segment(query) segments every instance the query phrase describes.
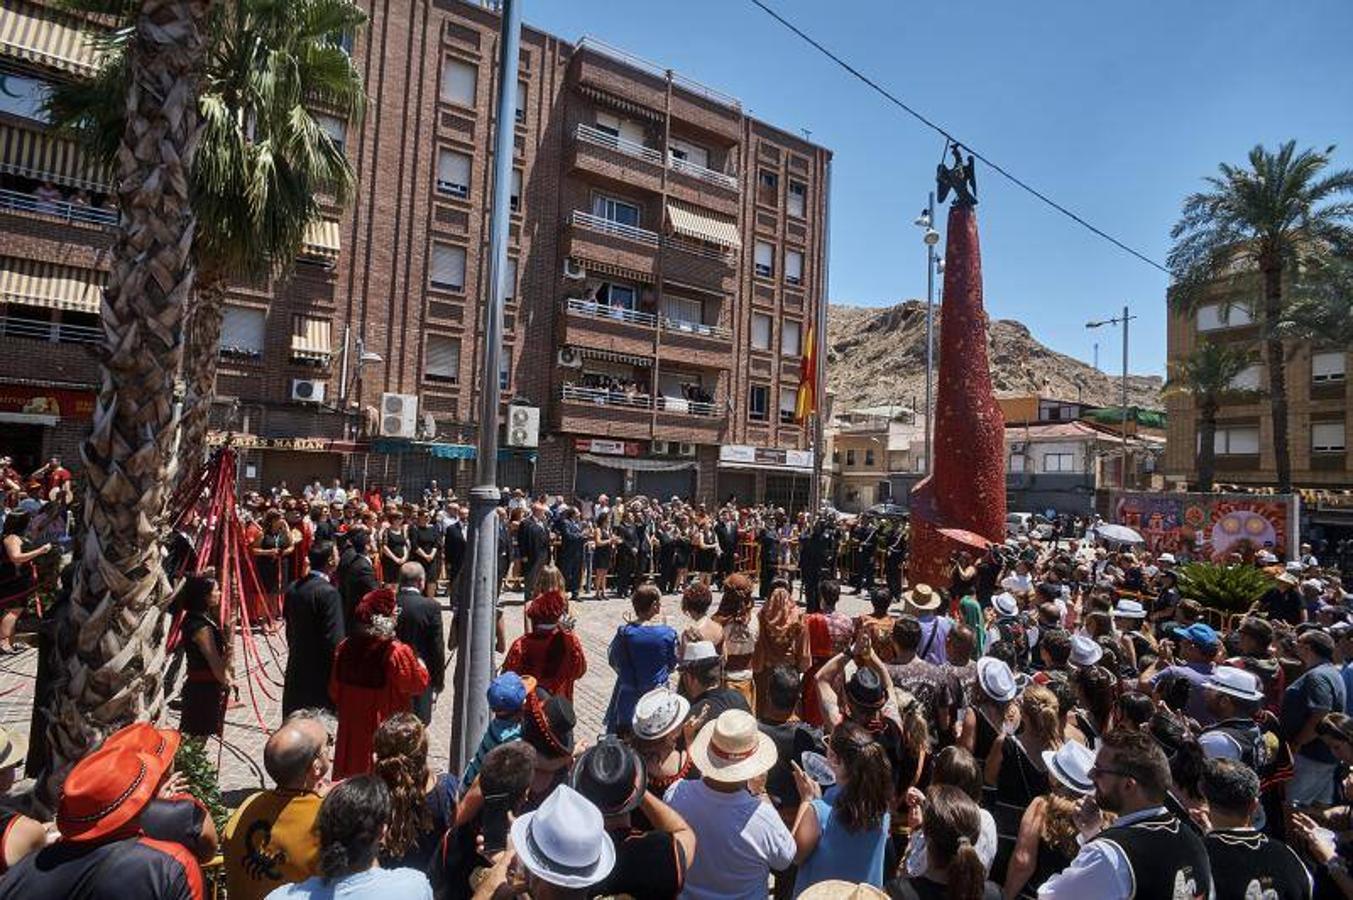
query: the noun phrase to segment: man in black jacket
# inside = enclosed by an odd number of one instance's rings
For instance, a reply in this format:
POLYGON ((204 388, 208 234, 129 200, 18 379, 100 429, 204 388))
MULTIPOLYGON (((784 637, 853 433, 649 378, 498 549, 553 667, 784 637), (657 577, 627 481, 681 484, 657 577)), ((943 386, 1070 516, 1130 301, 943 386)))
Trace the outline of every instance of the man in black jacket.
POLYGON ((332 541, 317 541, 309 550, 310 573, 290 586, 284 598, 283 613, 289 650, 282 697, 283 716, 302 708, 335 708, 327 692, 334 652, 346 633, 341 596, 328 577, 337 563, 337 555, 332 541))
POLYGON ((550 550, 550 536, 545 521, 546 509, 543 504, 537 503, 532 506, 531 515, 521 524, 518 535, 518 540, 523 566, 523 590, 528 602, 535 594, 536 586, 541 569, 548 563, 550 550))
POLYGON ((714 527, 715 535, 720 551, 717 561, 715 581, 717 586, 721 588, 725 578, 733 573, 736 562, 736 553, 739 536, 735 512, 727 507, 719 511, 718 521, 714 527))
POLYGON ((340 558, 338 565, 338 585, 342 599, 345 633, 353 632, 353 614, 362 597, 379 586, 373 563, 368 554, 370 535, 364 528, 352 532, 348 542, 348 547, 340 558))
POLYGON ((460 575, 466 551, 466 537, 465 526, 462 520, 460 507, 453 502, 447 506, 448 520, 445 527, 443 556, 448 586, 448 596, 453 607, 461 595, 458 589, 460 575))
POLYGON ((434 599, 423 596, 425 578, 421 565, 414 563, 404 563, 399 570, 399 585, 396 597, 398 612, 396 623, 396 635, 399 640, 412 647, 427 669, 430 677, 428 688, 412 700, 411 709, 426 724, 431 722, 433 699, 444 689, 445 647, 441 605, 434 599))

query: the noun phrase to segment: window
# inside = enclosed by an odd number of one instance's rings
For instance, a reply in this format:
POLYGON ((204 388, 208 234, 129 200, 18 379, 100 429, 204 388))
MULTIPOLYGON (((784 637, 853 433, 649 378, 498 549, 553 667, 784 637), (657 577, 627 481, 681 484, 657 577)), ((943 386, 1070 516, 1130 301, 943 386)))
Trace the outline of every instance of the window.
POLYGON ((596 195, 593 199, 593 215, 618 224, 635 227, 639 227, 640 221, 640 209, 636 204, 603 195, 596 195))
POLYGON ((329 137, 339 151, 343 152, 345 148, 346 132, 346 122, 338 117, 322 113, 314 113, 313 118, 322 131, 329 137))
POLYGON ((515 102, 515 118, 518 123, 525 124, 526 120, 526 105, 528 93, 528 87, 526 81, 518 81, 515 102))
POLYGON ((848 448, 846 452, 846 465, 852 467, 856 465, 856 451, 852 448, 848 448))
POLYGON ((1022 474, 1025 470, 1025 464, 1026 458, 1023 453, 1012 453, 1008 461, 1007 471, 1012 474, 1022 474))
POLYGON ((226 304, 221 329, 219 351, 222 355, 234 356, 257 359, 263 357, 266 315, 265 310, 226 304))
POLYGON ((499 386, 500 390, 505 391, 509 390, 511 381, 512 353, 512 348, 504 346, 500 356, 499 379, 499 386))
POLYGON ((464 153, 443 149, 438 154, 437 188, 439 192, 463 199, 469 197, 472 163, 471 157, 464 153))
POLYGON ((865 448, 865 466, 871 466, 875 465, 875 454, 873 448, 865 448))
POLYGON ((614 138, 642 146, 645 142, 645 132, 641 124, 604 111, 596 111, 595 127, 614 138))
POLYGON ((48 83, 26 75, 19 75, 6 70, 0 77, 4 87, 0 92, 0 111, 16 116, 45 124, 51 121, 44 108, 49 89, 48 83))
POLYGON ((1260 389, 1261 367, 1257 364, 1252 364, 1236 375, 1229 384, 1230 389, 1238 391, 1256 391, 1260 389))
POLYGON ((781 327, 781 356, 796 357, 800 355, 802 350, 801 341, 801 324, 793 321, 783 321, 781 327))
POLYGON ((441 100, 467 107, 475 107, 477 82, 477 66, 454 59, 448 59, 443 72, 441 88, 441 100))
POLYGON ((1227 304, 1224 309, 1222 304, 1210 304, 1198 308, 1196 315, 1197 330, 1203 332, 1244 326, 1252 323, 1253 319, 1249 308, 1242 304, 1227 304))
POLYGON ((772 244, 760 241, 755 242, 754 271, 757 276, 769 278, 774 276, 774 262, 775 250, 772 244))
POLYGON ((803 282, 803 273, 804 255, 801 251, 787 250, 785 254, 785 268, 784 279, 787 284, 800 286, 803 282))
POLYGON ((1346 376, 1346 354, 1342 351, 1327 351, 1312 353, 1312 383, 1342 382, 1346 376))
POLYGON ((707 169, 709 168, 709 152, 705 148, 681 139, 672 138, 669 143, 669 154, 674 159, 707 169))
POLYGON ((637 304, 638 290, 633 285, 611 282, 603 282, 596 288, 596 299, 599 304, 615 308, 634 310, 637 304))
POLYGON ((781 385, 779 393, 779 422, 783 425, 795 425, 795 415, 797 403, 797 393, 795 389, 789 386, 781 385))
POLYGON ((430 281, 433 287, 454 291, 463 291, 465 282, 466 252, 464 248, 441 243, 433 243, 430 268, 430 281))
POLYGON ((672 323, 683 323, 697 325, 703 324, 704 305, 702 301, 692 298, 664 295, 662 299, 663 315, 672 323))
POLYGON ((841 455, 839 449, 832 449, 832 461, 833 465, 840 465, 840 460, 841 455))
POLYGON ((1067 452, 1065 453, 1044 453, 1042 472, 1074 472, 1074 453, 1067 452))
POLYGON ((754 385, 749 388, 748 409, 748 416, 750 420, 763 422, 768 419, 769 387, 762 385, 754 385))
POLYGON ((770 350, 771 342, 772 321, 770 316, 763 313, 753 312, 751 316, 751 347, 755 350, 770 350))
POLYGON ((444 335, 428 334, 426 343, 424 373, 428 379, 455 384, 458 380, 460 360, 460 343, 458 339, 444 335))
POLYGON ((510 208, 512 212, 520 212, 521 206, 521 199, 523 176, 522 170, 513 168, 510 182, 510 208))
POLYGON ((791 180, 788 186, 788 193, 787 210, 790 216, 801 218, 805 218, 807 185, 803 183, 791 180))
POLYGON ((776 205, 778 201, 778 187, 779 177, 777 173, 762 168, 758 171, 757 186, 757 202, 766 205, 776 205))
POLYGON ((1255 426, 1234 426, 1225 428, 1218 428, 1215 433, 1214 448, 1216 455, 1224 456, 1233 455, 1259 455, 1259 428, 1255 426))
POLYGON ((1311 424, 1311 452, 1316 453, 1343 453, 1346 448, 1345 424, 1342 420, 1332 422, 1319 422, 1311 424))
POLYGON ((516 296, 516 292, 518 276, 518 260, 509 256, 507 262, 505 299, 510 300, 516 296))

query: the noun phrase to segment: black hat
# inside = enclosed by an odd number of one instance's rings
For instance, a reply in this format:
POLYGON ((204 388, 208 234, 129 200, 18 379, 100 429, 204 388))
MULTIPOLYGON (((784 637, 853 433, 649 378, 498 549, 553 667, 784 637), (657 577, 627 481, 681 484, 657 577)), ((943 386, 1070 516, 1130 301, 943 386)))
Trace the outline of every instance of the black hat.
POLYGON ((525 703, 526 714, 523 720, 522 738, 538 752, 548 757, 556 758, 572 754, 574 745, 573 729, 576 723, 576 717, 571 702, 561 695, 553 695, 545 688, 538 688, 527 696, 525 703))
POLYGON ((877 709, 884 705, 886 698, 885 690, 876 672, 868 668, 859 668, 846 684, 846 693, 851 705, 867 709, 877 709))
POLYGON ((613 735, 606 735, 584 752, 574 765, 571 780, 571 786, 600 809, 603 816, 620 815, 631 811, 640 805, 646 790, 647 778, 643 760, 635 750, 613 735))

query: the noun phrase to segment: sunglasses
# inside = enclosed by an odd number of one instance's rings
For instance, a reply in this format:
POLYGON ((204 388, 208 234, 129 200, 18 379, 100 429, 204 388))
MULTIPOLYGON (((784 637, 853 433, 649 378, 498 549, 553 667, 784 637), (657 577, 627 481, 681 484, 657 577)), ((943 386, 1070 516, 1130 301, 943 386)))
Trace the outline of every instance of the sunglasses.
POLYGON ((1092 765, 1088 771, 1088 775, 1091 780, 1095 780, 1102 775, 1111 775, 1128 778, 1136 777, 1130 773, 1120 769, 1113 769, 1092 765))

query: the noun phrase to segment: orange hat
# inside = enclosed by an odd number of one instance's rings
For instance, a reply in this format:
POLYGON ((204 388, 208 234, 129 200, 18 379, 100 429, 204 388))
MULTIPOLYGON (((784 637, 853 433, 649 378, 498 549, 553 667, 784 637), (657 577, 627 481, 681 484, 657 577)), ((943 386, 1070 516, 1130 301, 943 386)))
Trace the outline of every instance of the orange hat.
POLYGON ((111 748, 101 747, 77 763, 67 776, 59 803, 56 824, 62 836, 71 841, 94 842, 113 834, 136 820, 155 796, 167 766, 158 756, 131 748, 130 746, 115 746, 111 748))
POLYGON ((138 722, 121 729, 106 738, 101 746, 103 750, 123 748, 149 754, 162 762, 166 770, 172 767, 173 761, 181 742, 181 735, 177 730, 157 728, 148 722, 138 722))
POLYGON ((355 610, 354 617, 359 624, 369 625, 375 616, 393 617, 396 606, 396 595, 392 589, 382 587, 369 592, 362 597, 355 610))

